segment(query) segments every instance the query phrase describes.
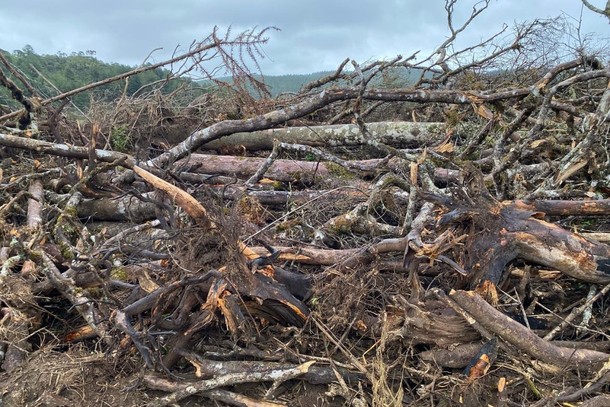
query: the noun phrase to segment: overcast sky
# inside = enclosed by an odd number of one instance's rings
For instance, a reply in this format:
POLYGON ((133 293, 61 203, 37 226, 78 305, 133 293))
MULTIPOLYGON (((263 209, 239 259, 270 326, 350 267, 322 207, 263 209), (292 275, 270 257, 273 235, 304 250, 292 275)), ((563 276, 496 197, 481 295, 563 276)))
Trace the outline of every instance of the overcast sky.
MULTIPOLYGON (((29 43, 39 55, 95 50, 97 58, 107 62, 116 62, 134 66, 140 64, 153 49, 163 47, 153 55, 154 61, 162 61, 179 45, 183 51, 193 40, 205 38, 215 25, 224 28, 231 26, 235 33, 254 27, 275 26, 282 31, 269 33, 270 41, 264 46, 265 58, 261 63, 263 73, 269 75, 333 70, 347 57, 363 62, 373 59, 391 58, 399 54, 407 56, 418 50, 424 53, 442 42, 447 36, 444 0, 163 0, 108 0, 100 1, 66 0, 2 0, 0 7, 0 48, 10 51, 21 49, 29 43)), ((492 0, 490 6, 463 35, 463 44, 473 44, 506 24, 558 16, 563 13, 577 20, 581 14, 581 0, 492 0)), ((582 13, 583 31, 610 37, 610 26, 608 20, 585 9, 582 13)), ((456 24, 463 21, 476 1, 460 0, 456 6, 456 24)), ((589 0, 603 9, 607 0, 589 0)))

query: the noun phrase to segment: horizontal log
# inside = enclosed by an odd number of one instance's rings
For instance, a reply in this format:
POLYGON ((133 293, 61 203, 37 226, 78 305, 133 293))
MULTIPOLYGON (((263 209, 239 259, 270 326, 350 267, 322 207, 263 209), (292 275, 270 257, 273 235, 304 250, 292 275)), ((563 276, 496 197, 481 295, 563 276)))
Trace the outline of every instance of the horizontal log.
POLYGON ((275 139, 281 142, 296 144, 301 144, 318 147, 363 145, 369 140, 393 146, 397 148, 405 148, 420 147, 433 144, 442 140, 445 136, 444 123, 434 122, 375 122, 365 125, 369 135, 363 135, 358 126, 353 124, 295 127, 285 127, 249 132, 239 132, 205 144, 201 148, 221 150, 228 146, 241 146, 248 150, 271 150, 275 139))
POLYGON ((520 209, 527 210, 538 211, 550 216, 605 216, 610 215, 610 199, 603 199, 599 200, 583 200, 579 201, 561 200, 548 200, 526 201, 520 200, 509 203, 510 205, 520 209))
MULTIPOLYGON (((232 176, 244 179, 253 175, 264 163, 266 159, 257 157, 240 157, 228 155, 193 154, 187 158, 179 161, 177 165, 192 173, 204 173, 210 175, 232 176)), ((318 177, 325 179, 332 177, 346 177, 347 171, 336 164, 332 163, 313 161, 304 161, 281 159, 276 159, 264 176, 266 178, 283 182, 294 182, 298 181, 308 183, 313 181, 318 177)), ((375 172, 381 165, 387 165, 389 168, 396 169, 404 168, 404 161, 397 159, 392 159, 386 164, 383 159, 370 159, 366 160, 355 160, 351 162, 366 171, 375 172)), ((459 171, 440 168, 436 168, 434 174, 435 180, 446 182, 456 180, 460 175, 459 171)), ((367 188, 363 185, 355 185, 356 180, 350 179, 350 184, 355 187, 367 188)), ((192 174, 190 179, 194 179, 192 174)))

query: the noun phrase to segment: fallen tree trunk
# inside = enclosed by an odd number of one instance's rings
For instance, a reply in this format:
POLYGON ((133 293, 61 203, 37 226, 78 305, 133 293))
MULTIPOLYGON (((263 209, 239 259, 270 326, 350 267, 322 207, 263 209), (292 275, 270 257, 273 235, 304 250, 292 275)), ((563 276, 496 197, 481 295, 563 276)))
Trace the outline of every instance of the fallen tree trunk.
MULTIPOLYGON (((102 221, 117 221, 115 222, 129 221, 135 223, 140 223, 155 218, 157 205, 151 201, 143 201, 133 196, 127 196, 119 198, 84 199, 77 205, 77 216, 82 219, 87 218, 91 220, 102 221)), ((63 194, 47 193, 50 201, 56 204, 66 199, 67 195, 63 194)), ((144 198, 152 198, 155 192, 142 194, 144 198)))
POLYGON ((578 201, 556 200, 517 201, 513 204, 520 209, 544 212, 544 214, 552 216, 565 216, 570 215, 574 216, 578 215, 583 216, 595 216, 610 215, 610 199, 601 199, 597 200, 584 200, 578 201))
POLYGON ((275 140, 286 143, 301 144, 318 147, 341 146, 352 146, 363 145, 370 141, 386 144, 398 148, 411 148, 429 146, 442 140, 445 136, 444 130, 445 124, 437 122, 376 122, 365 124, 369 135, 364 135, 358 126, 354 124, 296 127, 285 127, 256 131, 249 133, 239 132, 205 144, 201 148, 220 150, 229 146, 242 146, 248 150, 271 150, 275 140))
MULTIPOLYGON (((265 163, 266 159, 255 157, 239 157, 228 155, 193 154, 187 158, 178 161, 177 165, 193 173, 200 173, 247 178, 252 175, 265 163)), ((313 182, 316 177, 327 178, 333 177, 338 178, 345 177, 350 178, 350 184, 355 183, 348 171, 338 164, 322 161, 303 161, 283 159, 275 159, 265 174, 265 178, 285 182, 313 182)), ((389 168, 397 171, 405 166, 405 161, 397 158, 393 158, 388 161, 381 159, 355 160, 349 161, 356 167, 360 168, 369 175, 381 170, 384 164, 389 168)), ((459 171, 440 168, 435 168, 434 173, 435 180, 444 182, 457 180, 460 175, 459 171)), ((192 175, 188 175, 189 179, 193 179, 192 175)))
POLYGON ((522 325, 495 309, 476 293, 471 291, 452 291, 449 297, 452 299, 483 327, 529 355, 542 361, 562 367, 570 366, 575 367, 580 367, 585 370, 594 370, 607 361, 610 355, 595 350, 565 348, 557 346, 539 337, 526 327, 522 325))
MULTIPOLYGON (((197 171, 209 174, 209 173, 245 178, 254 174, 264 163, 266 159, 250 157, 220 156, 214 155, 194 154, 189 157, 177 163, 188 167, 190 171, 197 171)), ((298 161, 283 159, 276 159, 265 174, 267 178, 283 182, 294 182, 299 181, 308 184, 313 183, 317 177, 327 178, 331 176, 333 167, 327 164, 314 161, 298 161)), ((382 161, 380 160, 370 160, 370 166, 372 170, 378 164, 382 161)), ((341 168, 337 166, 333 168, 341 168)))

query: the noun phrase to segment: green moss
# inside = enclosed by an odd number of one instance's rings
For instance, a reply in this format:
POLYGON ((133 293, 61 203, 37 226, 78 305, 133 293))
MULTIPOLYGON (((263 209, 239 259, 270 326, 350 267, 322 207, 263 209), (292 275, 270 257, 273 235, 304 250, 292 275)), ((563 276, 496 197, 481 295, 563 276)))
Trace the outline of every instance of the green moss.
POLYGON ((43 263, 42 253, 36 250, 30 250, 32 251, 28 251, 27 255, 28 259, 39 265, 43 263))
POLYGON ((110 272, 110 277, 115 280, 124 281, 125 281, 129 280, 129 276, 125 269, 122 267, 115 267, 117 268, 112 268, 110 272))
POLYGON ((336 218, 328 225, 329 231, 334 232, 338 234, 344 234, 352 232, 353 222, 349 221, 345 216, 341 216, 336 218))
POLYGON ((354 174, 353 174, 349 171, 343 167, 337 164, 330 162, 325 165, 328 169, 329 173, 335 177, 345 179, 351 179, 355 178, 354 174))
POLYGON ((277 224, 276 228, 278 232, 289 230, 295 228, 293 227, 297 227, 300 223, 298 220, 294 219, 290 220, 288 220, 281 222, 277 224))
POLYGON ((78 231, 70 222, 66 220, 67 212, 59 216, 55 224, 53 232, 56 236, 59 231, 70 240, 74 238, 78 235, 78 231))
POLYGON ((67 206, 64 210, 64 212, 65 216, 69 216, 70 217, 75 218, 78 216, 77 212, 77 208, 74 206, 67 206))
POLYGON ((73 252, 71 247, 65 244, 61 243, 61 241, 60 240, 59 245, 61 254, 64 259, 68 260, 72 260, 75 258, 75 254, 73 252))
POLYGON ((86 293, 89 298, 96 299, 100 299, 103 297, 104 293, 102 289, 100 288, 95 287, 91 287, 85 290, 87 291, 86 293))
POLYGON ((318 160, 317 156, 311 153, 307 153, 304 158, 305 162, 306 161, 314 162, 318 160))

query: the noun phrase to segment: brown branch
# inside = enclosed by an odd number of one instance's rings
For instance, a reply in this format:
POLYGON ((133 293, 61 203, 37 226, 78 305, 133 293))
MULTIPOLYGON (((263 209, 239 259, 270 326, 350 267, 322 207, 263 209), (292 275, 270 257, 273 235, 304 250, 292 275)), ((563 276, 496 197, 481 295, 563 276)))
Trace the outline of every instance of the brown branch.
POLYGON ((484 328, 536 359, 562 367, 593 369, 607 361, 610 355, 602 352, 580 349, 570 349, 557 346, 539 337, 529 329, 494 308, 475 292, 458 290, 450 292, 449 296, 484 328))

